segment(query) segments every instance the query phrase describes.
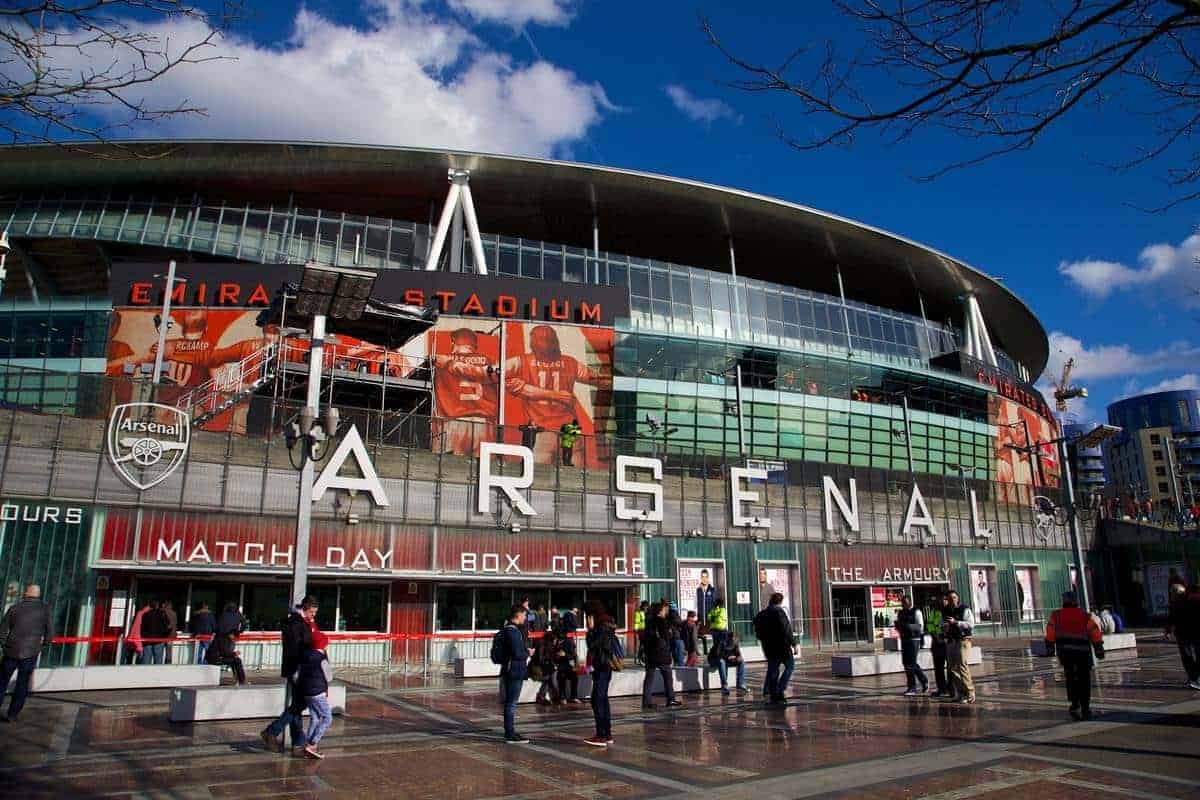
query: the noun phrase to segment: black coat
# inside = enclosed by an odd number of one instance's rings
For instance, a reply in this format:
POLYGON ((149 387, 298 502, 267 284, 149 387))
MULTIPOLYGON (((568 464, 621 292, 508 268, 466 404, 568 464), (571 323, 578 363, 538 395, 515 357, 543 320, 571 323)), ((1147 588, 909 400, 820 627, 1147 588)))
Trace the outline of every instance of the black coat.
POLYGON ((670 643, 673 635, 672 628, 668 620, 661 617, 652 617, 647 619, 645 632, 643 638, 645 664, 649 667, 663 667, 672 665, 671 647, 670 643))
POLYGON ((761 610, 754 620, 755 633, 760 642, 765 657, 769 659, 784 659, 792 653, 793 641, 793 635, 789 619, 782 606, 773 605, 761 610))
POLYGON ((313 639, 310 624, 294 609, 281 623, 281 675, 286 678, 294 674, 306 652, 313 647, 313 639))
POLYGON ((307 698, 312 697, 325 693, 328 689, 328 682, 325 677, 322 663, 327 659, 323 652, 313 649, 307 649, 299 660, 296 684, 296 695, 307 698))
POLYGON ((697 652, 697 628, 695 625, 684 623, 681 634, 686 653, 693 653, 697 652))
POLYGON ((36 657, 44 644, 49 644, 53 637, 53 626, 48 606, 39 599, 24 599, 8 609, 0 623, 0 653, 7 658, 20 660, 36 657))
POLYGON ((145 641, 149 640, 166 640, 174 635, 167 614, 161 609, 151 609, 143 616, 139 633, 143 641, 150 644, 159 644, 163 641, 145 641))
POLYGON ((214 633, 216 629, 215 619, 213 615, 210 611, 198 611, 192 615, 189 624, 189 629, 192 635, 210 635, 214 633))

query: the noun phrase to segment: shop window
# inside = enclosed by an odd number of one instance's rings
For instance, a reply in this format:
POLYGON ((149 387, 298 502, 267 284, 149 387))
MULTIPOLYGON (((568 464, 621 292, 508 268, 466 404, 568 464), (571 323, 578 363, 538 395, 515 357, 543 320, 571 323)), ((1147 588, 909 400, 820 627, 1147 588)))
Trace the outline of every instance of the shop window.
POLYGON ((999 606, 997 594, 995 567, 990 565, 973 565, 968 568, 970 583, 971 606, 977 623, 988 623, 999 619, 999 606))
POLYGON ((337 616, 338 590, 336 585, 318 585, 309 587, 308 594, 316 599, 318 606, 316 621, 318 628, 324 631, 330 631, 335 629, 335 623, 337 616))
POLYGON ((560 588, 555 587, 551 593, 551 607, 557 610, 561 613, 565 613, 572 608, 577 608, 582 611, 585 601, 584 591, 579 588, 570 587, 560 588))
POLYGON ((185 580, 138 580, 137 589, 133 613, 145 606, 149 601, 170 602, 177 615, 177 624, 180 629, 186 631, 186 624, 189 588, 189 582, 185 580))
POLYGON ((231 603, 236 607, 240 608, 242 587, 240 583, 208 582, 193 582, 191 586, 191 608, 193 612, 202 602, 206 603, 211 611, 216 615, 223 611, 226 605, 231 603))
POLYGON ((495 631, 502 627, 510 612, 513 602, 511 589, 480 588, 476 592, 475 621, 475 630, 495 631))
POLYGON ((625 615, 626 608, 625 599, 625 593, 623 589, 613 588, 615 589, 588 589, 587 594, 588 605, 595 603, 601 604, 607 614, 612 617, 618 629, 626 628, 625 615))
POLYGON ((1014 567, 1016 581, 1017 603, 1020 613, 1021 622, 1031 622, 1040 618, 1040 609, 1043 607, 1038 576, 1038 571, 1036 567, 1014 567))
POLYGON ((386 630, 385 610, 386 606, 386 591, 384 586, 354 586, 344 585, 341 589, 337 631, 362 631, 381 632, 386 630))
POLYGON ((436 599, 437 609, 437 631, 468 631, 473 629, 473 614, 472 589, 453 586, 440 586, 437 591, 436 599))
POLYGON ((288 612, 290 588, 284 584, 251 584, 246 586, 243 613, 247 621, 248 630, 271 631, 279 630, 281 622, 288 612))

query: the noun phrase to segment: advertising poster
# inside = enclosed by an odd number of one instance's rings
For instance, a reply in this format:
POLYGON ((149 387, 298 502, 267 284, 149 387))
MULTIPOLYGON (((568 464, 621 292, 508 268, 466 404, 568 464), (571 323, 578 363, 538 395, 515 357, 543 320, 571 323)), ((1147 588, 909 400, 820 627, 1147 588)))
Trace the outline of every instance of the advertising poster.
POLYGON ((1016 584, 1019 604, 1021 611, 1021 620, 1025 622, 1034 621, 1036 617, 1035 596, 1035 574, 1033 568, 1019 567, 1015 569, 1016 584))
POLYGON ((788 565, 770 565, 760 567, 760 589, 759 596, 760 608, 764 608, 768 605, 771 594, 780 593, 784 596, 783 606, 790 619, 795 620, 793 605, 795 595, 792 584, 792 579, 794 568, 788 565))
POLYGON ((597 419, 607 417, 611 401, 613 333, 612 329, 530 322, 491 322, 442 317, 430 337, 434 374, 434 406, 447 431, 442 448, 463 453, 494 437, 500 403, 504 403, 504 442, 524 445, 533 450, 538 464, 555 464, 561 457, 558 434, 563 425, 576 420, 582 432, 572 451, 572 465, 591 468, 607 466, 606 456, 597 449, 595 437, 597 419), (505 324, 504 387, 500 387, 499 324, 505 324))
POLYGON ((872 610, 874 619, 874 634, 877 641, 887 638, 898 638, 898 633, 894 627, 896 616, 902 607, 901 600, 905 593, 904 587, 871 587, 872 610))
MULTIPOLYGON (((1025 486, 1042 485, 1034 474, 1028 453, 1015 448, 1025 448, 1027 444, 1025 430, 1027 426, 1030 440, 1034 443, 1052 441, 1057 434, 1056 425, 1022 405, 999 395, 990 395, 989 400, 989 423, 998 427, 994 457, 998 482, 1025 486)), ((1059 468, 1057 448, 1053 445, 1043 445, 1038 449, 1041 460, 1041 471, 1047 486, 1055 487, 1059 485, 1059 468)))
POLYGON ((972 600, 976 619, 979 622, 991 622, 993 615, 991 599, 991 584, 989 570, 981 568, 970 568, 972 600))
POLYGON ((712 586, 714 593, 719 593, 719 564, 715 562, 708 563, 694 562, 679 563, 677 574, 677 587, 679 594, 679 614, 685 618, 687 611, 695 611, 700 618, 700 625, 706 621, 700 613, 699 600, 702 589, 707 595, 707 588, 712 586))
POLYGON ((1145 568, 1146 576, 1146 589, 1149 595, 1151 616, 1166 616, 1169 611, 1170 601, 1169 587, 1172 582, 1186 581, 1186 568, 1182 563, 1151 564, 1145 568))

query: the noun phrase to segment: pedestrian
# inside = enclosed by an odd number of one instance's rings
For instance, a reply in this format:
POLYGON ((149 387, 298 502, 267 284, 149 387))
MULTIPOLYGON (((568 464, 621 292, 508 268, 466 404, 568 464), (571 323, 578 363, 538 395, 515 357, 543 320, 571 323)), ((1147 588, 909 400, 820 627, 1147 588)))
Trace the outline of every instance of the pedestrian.
POLYGON ((925 633, 924 619, 921 611, 913 607, 912 597, 905 595, 901 599, 901 609, 897 614, 894 626, 898 632, 901 646, 902 660, 906 678, 906 690, 903 695, 909 697, 925 694, 928 690, 928 680, 919 662, 918 657, 925 633), (921 687, 919 691, 916 689, 918 681, 921 687))
POLYGON ((931 606, 926 610, 925 619, 926 634, 931 637, 931 652, 935 674, 936 688, 930 695, 934 697, 949 696, 949 685, 946 672, 947 652, 946 639, 943 627, 945 609, 949 606, 948 595, 939 593, 932 598, 931 606))
POLYGON ((717 594, 714 599, 712 607, 707 616, 706 624, 715 644, 722 647, 729 628, 728 619, 728 613, 721 595, 717 594))
POLYGON ((557 679, 559 702, 567 704, 579 704, 578 689, 579 682, 577 649, 574 637, 564 630, 559 636, 553 655, 553 664, 557 679))
POLYGON ((295 687, 298 694, 303 698, 310 715, 309 726, 302 753, 307 758, 320 759, 324 757, 318 749, 318 745, 332 723, 332 712, 328 697, 329 683, 332 679, 332 669, 327 657, 328 636, 318 630, 312 633, 312 646, 305 650, 297 669, 295 687))
POLYGON ((590 701, 595 722, 595 735, 584 740, 587 744, 595 746, 607 746, 613 744, 609 690, 614 670, 619 671, 623 665, 624 651, 611 617, 598 606, 586 618, 587 629, 586 641, 592 681, 590 701))
POLYGON ((1169 609, 1168 628, 1174 635, 1186 675, 1186 686, 1200 691, 1200 585, 1193 583, 1187 590, 1179 591, 1182 587, 1178 584, 1171 586, 1172 598, 1169 609))
POLYGON ((692 667, 696 666, 698 649, 698 630, 697 617, 694 611, 689 610, 682 629, 681 636, 685 652, 685 666, 692 667))
POLYGON ((519 603, 525 611, 525 622, 520 626, 527 650, 530 646, 530 633, 534 628, 536 616, 530 607, 530 598, 526 595, 519 600, 519 603))
POLYGON ((767 668, 763 690, 769 704, 786 704, 786 696, 787 686, 794 669, 795 648, 790 620, 782 605, 784 599, 781 593, 777 592, 771 596, 768 607, 757 614, 754 620, 754 628, 767 662, 767 668))
POLYGON ((212 642, 206 653, 206 662, 211 665, 230 667, 234 673, 236 686, 241 686, 247 682, 244 666, 236 647, 236 639, 245 630, 245 622, 235 603, 229 602, 216 621, 216 629, 212 642))
POLYGON ((561 620, 534 640, 528 669, 530 678, 540 683, 534 704, 541 705, 556 704, 561 700, 556 687, 554 655, 558 647, 558 640, 561 635, 561 620))
POLYGON ((652 696, 652 687, 656 671, 661 677, 667 706, 682 706, 682 702, 678 701, 674 696, 671 647, 672 631, 668 616, 670 608, 664 603, 660 602, 651 607, 647 620, 647 626, 644 633, 645 653, 645 673, 643 682, 642 709, 653 709, 652 696))
POLYGON ((974 686, 968 662, 971 654, 974 617, 972 610, 961 604, 957 591, 950 591, 949 596, 949 603, 944 615, 943 628, 947 641, 947 662, 951 687, 950 700, 963 704, 970 704, 976 701, 974 686))
POLYGON ((573 452, 577 439, 583 432, 581 427, 577 419, 573 419, 569 422, 565 423, 560 427, 559 436, 559 443, 561 451, 562 461, 562 466, 573 466, 573 452))
MULTIPOLYGON (((686 650, 683 635, 684 622, 674 604, 668 604, 667 620, 670 628, 671 639, 670 641, 673 666, 678 667, 684 666, 686 662, 686 650)), ((664 598, 663 603, 668 603, 664 598)))
POLYGON ((527 626, 531 632, 543 632, 549 629, 549 618, 544 604, 538 604, 535 609, 527 614, 527 626))
POLYGON ((39 584, 29 584, 25 587, 22 600, 9 608, 0 622, 0 703, 15 670, 17 677, 7 713, 0 717, 1 722, 16 722, 28 696, 32 678, 41 649, 52 642, 54 635, 52 618, 48 607, 41 599, 41 590, 39 584))
POLYGON ((1102 607, 1098 617, 1099 627, 1103 635, 1116 634, 1116 625, 1111 606, 1106 605, 1102 607))
POLYGON ((492 662, 501 665, 499 685, 501 702, 503 707, 504 739, 509 744, 526 744, 530 741, 516 731, 516 709, 523 683, 528 677, 528 667, 529 653, 522 630, 526 620, 526 607, 514 604, 503 626, 493 638, 492 651, 492 662))
POLYGON ((173 644, 179 630, 177 613, 173 606, 172 600, 164 600, 162 604, 162 609, 168 621, 168 640, 165 644, 164 651, 164 663, 168 664, 173 663, 173 644))
POLYGON ((740 641, 735 633, 731 631, 720 639, 720 645, 715 640, 709 655, 709 662, 717 671, 720 682, 722 695, 728 696, 730 692, 728 685, 728 671, 731 667, 735 669, 736 687, 739 694, 749 693, 745 683, 745 663, 740 648, 740 641))
POLYGON ((313 596, 305 596, 280 623, 281 637, 281 675, 285 680, 285 709, 260 735, 268 750, 282 752, 285 746, 282 737, 285 728, 290 729, 292 750, 305 743, 302 721, 302 717, 307 701, 305 694, 296 688, 297 671, 306 655, 314 646, 314 636, 319 630, 314 619, 319 609, 318 604, 313 596))
POLYGON ((207 603, 201 602, 189 620, 189 631, 196 641, 196 652, 195 663, 200 664, 205 662, 206 653, 216 629, 215 619, 207 603))
POLYGON ((642 599, 634 613, 634 631, 636 642, 636 646, 635 663, 639 665, 644 664, 644 655, 643 636, 646 626, 647 611, 649 607, 649 602, 642 599))
POLYGON ((143 646, 141 664, 163 664, 166 642, 171 635, 169 618, 163 609, 160 601, 152 599, 149 611, 142 617, 140 632, 143 646))
POLYGON ((1093 654, 1099 659, 1104 659, 1103 634, 1094 617, 1079 608, 1075 593, 1069 591, 1062 594, 1062 608, 1053 612, 1046 627, 1045 638, 1047 654, 1052 656, 1056 652, 1063 669, 1068 699, 1070 703, 1069 714, 1074 720, 1086 720, 1091 718, 1090 703, 1093 654))
POLYGON ((132 664, 141 663, 144 647, 141 636, 141 624, 151 607, 150 603, 146 602, 135 614, 131 622, 124 642, 128 648, 126 657, 127 663, 132 664))

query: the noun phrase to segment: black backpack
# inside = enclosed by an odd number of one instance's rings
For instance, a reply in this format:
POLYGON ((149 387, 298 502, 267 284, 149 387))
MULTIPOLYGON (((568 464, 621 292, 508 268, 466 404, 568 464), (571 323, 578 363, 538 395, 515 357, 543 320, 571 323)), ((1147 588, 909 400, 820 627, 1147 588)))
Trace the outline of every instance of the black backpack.
POLYGON ((490 659, 493 664, 504 666, 509 660, 509 652, 508 638, 503 627, 493 635, 490 652, 490 659))

